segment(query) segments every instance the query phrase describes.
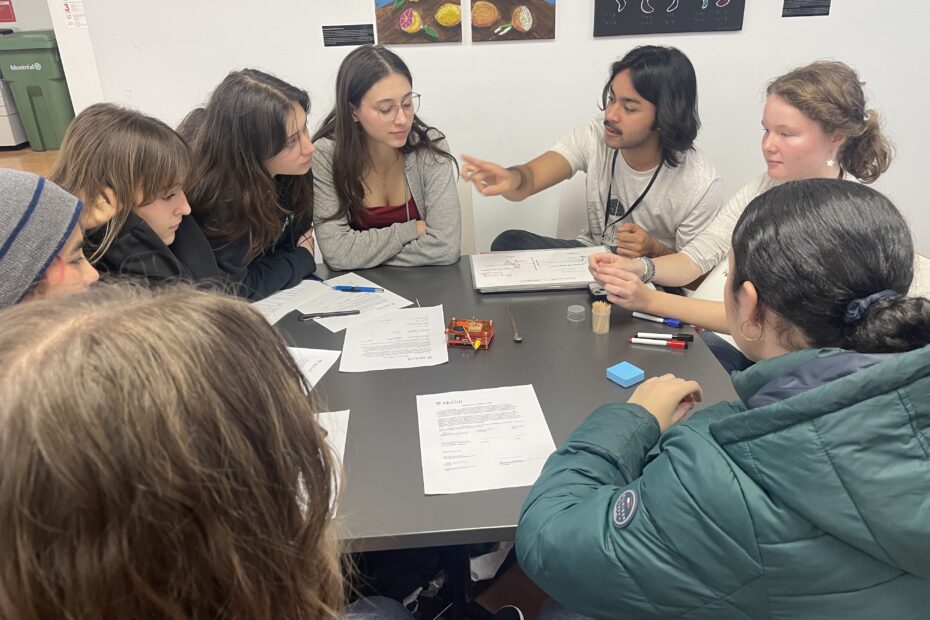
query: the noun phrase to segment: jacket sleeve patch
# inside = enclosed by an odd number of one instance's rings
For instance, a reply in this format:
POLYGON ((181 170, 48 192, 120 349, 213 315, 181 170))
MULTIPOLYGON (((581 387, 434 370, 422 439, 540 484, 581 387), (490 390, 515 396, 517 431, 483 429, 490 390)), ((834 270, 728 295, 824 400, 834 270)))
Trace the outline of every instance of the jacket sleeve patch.
POLYGON ((634 517, 638 509, 639 499, 635 491, 631 489, 629 489, 622 492, 618 497, 613 507, 613 513, 612 517, 614 526, 620 529, 627 527, 634 517))

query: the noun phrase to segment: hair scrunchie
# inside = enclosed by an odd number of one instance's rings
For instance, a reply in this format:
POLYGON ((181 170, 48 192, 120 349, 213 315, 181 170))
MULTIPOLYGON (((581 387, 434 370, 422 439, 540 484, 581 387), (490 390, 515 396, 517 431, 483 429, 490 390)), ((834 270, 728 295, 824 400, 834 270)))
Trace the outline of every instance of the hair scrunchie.
POLYGON ((883 298, 898 295, 894 290, 884 290, 862 298, 858 298, 853 300, 847 305, 844 316, 844 322, 847 324, 853 324, 859 322, 872 304, 883 298))

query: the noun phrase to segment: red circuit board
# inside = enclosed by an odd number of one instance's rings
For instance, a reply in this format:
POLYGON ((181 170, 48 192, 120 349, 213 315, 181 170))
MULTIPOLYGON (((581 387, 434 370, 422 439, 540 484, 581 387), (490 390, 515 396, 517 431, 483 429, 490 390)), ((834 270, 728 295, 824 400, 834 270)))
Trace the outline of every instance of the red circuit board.
POLYGON ((494 334, 492 320, 483 320, 474 318, 468 319, 458 319, 453 317, 449 322, 446 329, 447 347, 467 347, 475 349, 488 349, 494 334))

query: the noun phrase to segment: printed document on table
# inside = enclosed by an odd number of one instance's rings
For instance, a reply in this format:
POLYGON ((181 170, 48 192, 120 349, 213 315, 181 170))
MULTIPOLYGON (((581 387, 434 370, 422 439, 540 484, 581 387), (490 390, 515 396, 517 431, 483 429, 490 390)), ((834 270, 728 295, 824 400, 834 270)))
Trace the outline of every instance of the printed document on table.
POLYGON ((340 463, 344 464, 344 459, 346 447, 347 433, 350 410, 342 410, 344 411, 326 412, 317 413, 317 421, 326 433, 326 441, 338 456, 340 463))
POLYGON ((308 279, 291 288, 280 291, 262 300, 253 303, 252 307, 261 312, 272 325, 302 304, 307 303, 313 298, 326 292, 329 288, 321 281, 308 279))
POLYGON ((288 347, 288 350, 294 358, 303 374, 312 387, 315 387, 325 374, 340 356, 340 351, 288 347))
POLYGON ((511 487, 529 486, 535 482, 547 458, 556 449, 532 385, 519 386, 416 396, 424 486, 426 495, 468 492, 511 487))
MULTIPOLYGON (((330 504, 334 515, 337 511, 336 500, 342 487, 342 478, 346 447, 349 416, 350 410, 330 412, 322 412, 317 415, 317 421, 326 433, 325 441, 336 454, 341 465, 333 474, 334 482, 330 504)), ((308 501, 305 491, 302 498, 304 507, 308 501)))
POLYGON ((356 325, 382 316, 384 312, 412 305, 411 302, 388 290, 376 293, 348 292, 334 291, 331 286, 338 285, 359 286, 381 288, 379 285, 352 272, 325 281, 325 292, 301 304, 297 309, 305 313, 351 310, 360 310, 360 314, 351 316, 315 319, 315 321, 333 333, 343 330, 352 325, 356 325))
POLYGON ((608 251, 604 246, 483 253, 470 256, 474 288, 482 292, 584 288, 594 280, 588 269, 588 259, 590 255, 608 251))
POLYGON ((361 372, 379 370, 430 366, 448 363, 448 351, 446 342, 443 309, 442 305, 433 307, 400 309, 389 312, 376 319, 352 326, 346 331, 339 371, 344 372, 361 372))

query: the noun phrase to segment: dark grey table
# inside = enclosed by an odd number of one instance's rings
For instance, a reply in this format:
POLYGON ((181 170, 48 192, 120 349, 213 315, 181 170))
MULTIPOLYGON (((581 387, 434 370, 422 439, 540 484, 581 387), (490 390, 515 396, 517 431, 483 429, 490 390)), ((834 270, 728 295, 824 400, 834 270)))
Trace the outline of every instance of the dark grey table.
MULTIPOLYGON (((528 384, 533 385, 557 447, 600 404, 625 401, 632 392, 606 379, 605 368, 625 360, 645 370, 647 377, 668 372, 700 382, 704 390, 706 405, 736 397, 726 373, 698 337, 688 351, 630 345, 626 339, 637 331, 680 331, 632 318, 629 312, 613 307, 609 335, 594 335, 591 330, 590 295, 585 291, 480 294, 473 290, 469 259, 465 257, 452 266, 407 268, 383 267, 355 272, 422 306, 443 305, 446 322, 453 317, 493 319, 496 333, 489 350, 449 349, 449 363, 433 367, 360 373, 339 373, 338 361, 316 388, 326 410, 351 409, 345 458, 346 482, 339 510, 343 536, 353 551, 364 551, 511 540, 528 487, 436 496, 424 495, 415 395, 528 384), (568 305, 586 305, 586 321, 574 324, 566 319, 568 305), (505 305, 511 305, 523 343, 514 343, 505 305)), ((341 350, 345 332, 332 333, 313 322, 298 322, 293 312, 277 324, 295 346, 341 350)), ((335 275, 323 268, 320 277, 335 275)))

